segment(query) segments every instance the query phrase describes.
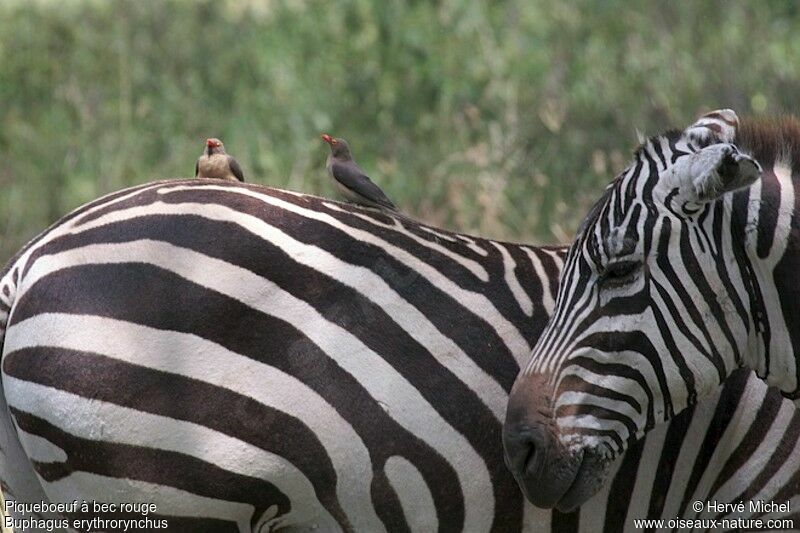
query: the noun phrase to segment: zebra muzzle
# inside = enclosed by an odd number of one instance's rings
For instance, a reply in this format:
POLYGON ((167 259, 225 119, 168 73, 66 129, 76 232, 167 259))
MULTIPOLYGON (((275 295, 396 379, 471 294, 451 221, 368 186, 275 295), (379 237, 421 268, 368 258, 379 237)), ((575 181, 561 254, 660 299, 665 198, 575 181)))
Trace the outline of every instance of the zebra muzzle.
POLYGON ((535 374, 519 375, 510 396, 503 433, 503 438, 506 463, 527 499, 536 506, 544 508, 558 507, 562 498, 570 489, 580 468, 580 459, 568 453, 558 441, 550 406, 551 389, 543 377, 535 374))

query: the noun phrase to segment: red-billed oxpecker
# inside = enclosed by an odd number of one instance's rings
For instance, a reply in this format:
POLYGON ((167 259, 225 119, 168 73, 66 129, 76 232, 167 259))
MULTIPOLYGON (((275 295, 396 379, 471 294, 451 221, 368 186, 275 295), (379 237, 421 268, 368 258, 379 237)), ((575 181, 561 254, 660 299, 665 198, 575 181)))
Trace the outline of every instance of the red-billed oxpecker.
POLYGON ((206 139, 206 148, 196 162, 195 177, 202 178, 220 179, 234 181, 244 182, 244 177, 241 167, 235 159, 226 153, 223 143, 219 139, 213 138, 206 139))
POLYGON ((340 138, 334 138, 324 133, 321 138, 330 145, 331 152, 327 159, 326 168, 329 174, 333 179, 336 187, 345 199, 353 203, 396 211, 396 207, 393 203, 384 193, 358 166, 353 159, 347 142, 340 138))

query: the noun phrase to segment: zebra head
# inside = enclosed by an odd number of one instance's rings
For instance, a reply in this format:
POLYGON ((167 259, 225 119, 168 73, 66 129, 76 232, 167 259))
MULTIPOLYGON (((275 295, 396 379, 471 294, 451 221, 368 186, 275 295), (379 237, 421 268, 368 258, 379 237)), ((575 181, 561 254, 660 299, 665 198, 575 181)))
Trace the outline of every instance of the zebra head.
POLYGON ((519 375, 510 396, 504 433, 506 461, 529 500, 539 506, 570 510, 583 503, 600 488, 614 459, 626 449, 628 443, 711 391, 741 363, 741 352, 751 341, 751 316, 731 286, 741 278, 736 254, 722 228, 730 222, 732 192, 750 185, 761 176, 760 164, 733 145, 739 123, 736 114, 729 109, 706 114, 684 131, 670 131, 647 140, 636 152, 632 164, 613 181, 585 219, 567 257, 552 318, 532 352, 531 360, 519 375))

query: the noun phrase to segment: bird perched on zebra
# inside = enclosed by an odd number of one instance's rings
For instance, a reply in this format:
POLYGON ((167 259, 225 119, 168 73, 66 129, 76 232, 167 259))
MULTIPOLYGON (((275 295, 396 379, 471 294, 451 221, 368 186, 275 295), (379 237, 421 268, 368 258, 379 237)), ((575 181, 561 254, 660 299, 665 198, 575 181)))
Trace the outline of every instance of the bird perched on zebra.
POLYGON ((334 138, 327 134, 322 134, 321 138, 330 145, 331 152, 326 161, 326 168, 337 189, 345 199, 353 203, 396 211, 396 206, 385 194, 359 167, 352 158, 349 146, 343 138, 334 138))
POLYGON ((231 156, 226 153, 223 143, 218 138, 210 138, 206 140, 206 146, 202 154, 197 160, 195 170, 195 177, 200 178, 222 179, 224 180, 245 182, 242 170, 238 162, 231 156))

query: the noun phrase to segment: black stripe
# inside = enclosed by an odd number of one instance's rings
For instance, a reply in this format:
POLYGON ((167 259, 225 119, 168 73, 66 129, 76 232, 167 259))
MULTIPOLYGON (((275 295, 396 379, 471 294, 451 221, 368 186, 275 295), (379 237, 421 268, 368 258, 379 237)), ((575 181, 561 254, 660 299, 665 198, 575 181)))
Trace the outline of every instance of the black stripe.
MULTIPOLYGON (((734 305, 744 327, 749 330, 750 326, 750 320, 745 305, 732 281, 728 270, 731 256, 735 257, 735 252, 727 250, 723 252, 718 247, 716 250, 712 248, 712 254, 717 268, 717 272, 724 286, 724 290, 734 305)), ((713 209, 713 225, 712 229, 713 241, 720 244, 723 242, 724 220, 724 211, 721 204, 717 204, 720 208, 713 209)), ((743 283, 748 283, 745 279, 743 283)))
MULTIPOLYGON (((795 366, 796 394, 800 389, 800 356, 796 355, 800 353, 800 310, 797 306, 800 302, 800 286, 797 282, 797 275, 800 270, 800 257, 795 244, 800 233, 800 219, 798 215, 800 211, 800 196, 795 188, 795 195, 787 250, 774 269, 774 276, 776 291, 779 297, 782 314, 791 342, 796 361, 795 366)), ((766 359, 766 367, 768 372, 772 372, 769 359, 766 359)), ((759 243, 761 238, 761 222, 759 222, 759 243)), ((792 174, 793 181, 797 183, 797 174, 792 174)), ((764 341, 768 342, 769 336, 764 341)))
MULTIPOLYGON (((286 514, 291 508, 288 498, 269 482, 231 472, 186 454, 171 451, 83 438, 70 434, 41 418, 11 407, 11 412, 20 429, 45 439, 63 451, 67 457, 64 462, 48 463, 33 461, 33 465, 39 475, 48 482, 58 481, 76 472, 86 472, 103 476, 137 480, 155 484, 169 486, 208 498, 249 504, 255 509, 248 522, 253 527, 266 509, 273 505, 277 506, 277 517, 286 514)), ((42 362, 35 354, 29 351, 20 357, 31 357, 42 362)), ((123 518, 115 513, 113 519, 123 518)))
MULTIPOLYGON (((699 299, 704 302, 710 308, 711 316, 718 325, 734 354, 734 360, 741 361, 739 344, 732 331, 725 312, 721 307, 716 293, 709 283, 704 269, 697 260, 697 255, 691 245, 691 241, 687 223, 682 220, 679 247, 681 259, 686 270, 696 287, 700 292, 699 299)), ((697 317, 693 317, 698 327, 704 334, 714 356, 712 362, 722 374, 724 380, 724 364, 715 343, 711 338, 705 326, 697 317)), ((673 278, 674 284, 680 283, 677 278, 673 278)))
POLYGON ((648 509, 647 518, 657 518, 662 516, 667 496, 671 487, 677 461, 680 455, 681 447, 687 436, 689 428, 695 412, 695 407, 691 406, 674 417, 668 427, 662 447, 662 451, 654 478, 648 509))
MULTIPOLYGON (((714 482, 708 494, 715 494, 724 484, 737 475, 739 469, 756 456, 755 451, 763 442, 778 414, 782 404, 783 399, 778 391, 774 389, 768 389, 751 425, 718 473, 714 482)), ((770 463, 781 465, 787 460, 788 454, 784 455, 778 454, 779 450, 772 448, 770 452, 770 463)), ((742 373, 748 376, 753 375, 749 369, 738 369, 736 373, 742 373)), ((733 421, 733 412, 730 417, 733 421)), ((723 513, 717 516, 722 517, 723 513)))
POLYGON ((736 411, 747 383, 748 373, 744 372, 734 373, 725 381, 723 390, 698 452, 685 490, 680 509, 679 516, 683 516, 689 511, 696 517, 701 515, 689 507, 690 501, 704 473, 708 468, 715 451, 736 411))
POLYGON ((644 448, 644 440, 632 444, 625 454, 616 475, 609 488, 609 494, 603 530, 607 532, 618 532, 624 530, 630 503, 633 499, 633 492, 635 485, 642 452, 644 448))
POLYGON ((568 513, 563 513, 554 508, 551 512, 551 531, 559 533, 571 533, 580 531, 580 511, 576 510, 568 513))
MULTIPOLYGON (((636 412, 643 412, 643 406, 633 397, 594 383, 587 382, 578 375, 570 374, 560 380, 559 387, 554 395, 556 397, 563 391, 585 390, 590 386, 594 394, 607 398, 628 403, 636 412)), ((602 375, 603 368, 590 358, 576 358, 583 359, 581 366, 585 368, 596 368, 591 372, 598 372, 602 375)))
POLYGON ((667 161, 662 149, 661 142, 661 137, 655 137, 650 144, 653 149, 653 151, 659 160, 660 166, 663 169, 667 167, 667 161))
POLYGON ((760 259, 765 259, 769 254, 772 247, 777 226, 781 199, 781 185, 777 177, 772 168, 765 168, 760 179, 761 183, 761 189, 757 229, 757 243, 756 247, 757 255, 760 259))

